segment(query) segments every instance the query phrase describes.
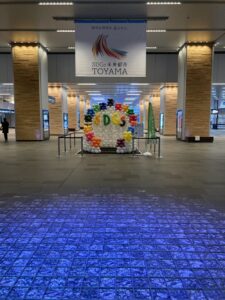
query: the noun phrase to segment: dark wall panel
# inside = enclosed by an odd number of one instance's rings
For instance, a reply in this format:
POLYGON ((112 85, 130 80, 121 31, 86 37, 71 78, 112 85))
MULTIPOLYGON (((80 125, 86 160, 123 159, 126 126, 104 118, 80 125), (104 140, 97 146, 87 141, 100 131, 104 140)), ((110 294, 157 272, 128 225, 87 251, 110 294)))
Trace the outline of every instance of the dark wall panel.
MULTIPOLYGON (((105 83, 114 82, 131 82, 135 81, 156 83, 163 82, 177 82, 178 78, 178 54, 169 54, 147 54, 147 74, 146 78, 127 78, 126 80, 122 78, 112 79, 114 78, 100 78, 94 80, 97 82, 101 82, 105 83)), ((75 77, 75 59, 73 53, 69 54, 48 54, 48 73, 49 82, 62 82, 66 83, 77 82, 84 82, 93 81, 93 78, 81 78, 75 77)), ((0 82, 13 82, 13 69, 12 58, 10 53, 0 53, 0 82)), ((225 53, 214 53, 213 74, 213 83, 225 83, 225 53)))

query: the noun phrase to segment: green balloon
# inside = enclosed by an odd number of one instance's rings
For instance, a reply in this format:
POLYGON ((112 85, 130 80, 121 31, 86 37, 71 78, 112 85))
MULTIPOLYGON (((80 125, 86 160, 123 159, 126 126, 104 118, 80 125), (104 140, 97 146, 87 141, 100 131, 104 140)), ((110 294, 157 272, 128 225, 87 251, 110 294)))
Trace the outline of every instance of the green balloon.
POLYGON ((129 115, 133 115, 134 114, 134 110, 132 109, 128 109, 127 114, 129 115))
POLYGON ((93 108, 94 112, 99 112, 100 110, 100 108, 98 104, 95 104, 94 106, 93 104, 93 108))
POLYGON ((110 123, 110 117, 108 115, 104 114, 103 117, 103 122, 105 126, 109 125, 110 123))

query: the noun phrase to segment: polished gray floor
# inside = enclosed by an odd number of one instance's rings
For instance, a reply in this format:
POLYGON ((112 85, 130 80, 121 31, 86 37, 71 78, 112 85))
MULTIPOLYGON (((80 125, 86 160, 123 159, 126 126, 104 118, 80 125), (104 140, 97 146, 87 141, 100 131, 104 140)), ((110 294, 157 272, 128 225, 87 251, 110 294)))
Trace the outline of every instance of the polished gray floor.
POLYGON ((133 157, 129 155, 87 155, 81 156, 77 154, 79 147, 78 142, 76 148, 58 157, 57 152, 57 139, 53 137, 50 141, 38 142, 15 142, 11 134, 9 143, 4 143, 1 135, 0 144, 0 166, 1 170, 0 195, 33 194, 62 194, 66 195, 83 191, 90 192, 95 191, 110 192, 139 193, 144 192, 159 195, 172 195, 182 197, 203 199, 225 208, 225 138, 221 136, 215 137, 215 142, 211 144, 178 142, 173 138, 162 138, 162 159, 141 156, 133 157))

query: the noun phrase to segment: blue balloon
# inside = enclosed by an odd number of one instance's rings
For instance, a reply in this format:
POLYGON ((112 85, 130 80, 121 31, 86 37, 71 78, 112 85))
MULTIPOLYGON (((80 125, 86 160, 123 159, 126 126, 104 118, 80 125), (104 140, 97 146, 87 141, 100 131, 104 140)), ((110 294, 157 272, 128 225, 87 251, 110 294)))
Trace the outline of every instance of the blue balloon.
POLYGON ((87 111, 87 115, 91 115, 92 117, 96 114, 95 113, 93 109, 88 109, 87 111))
POLYGON ((112 99, 108 99, 107 104, 109 106, 114 106, 114 100, 112 99))
POLYGON ((101 103, 99 104, 100 110, 107 110, 107 106, 106 103, 101 103))
POLYGON ((134 133, 134 128, 132 127, 128 127, 127 131, 130 131, 133 135, 134 133))

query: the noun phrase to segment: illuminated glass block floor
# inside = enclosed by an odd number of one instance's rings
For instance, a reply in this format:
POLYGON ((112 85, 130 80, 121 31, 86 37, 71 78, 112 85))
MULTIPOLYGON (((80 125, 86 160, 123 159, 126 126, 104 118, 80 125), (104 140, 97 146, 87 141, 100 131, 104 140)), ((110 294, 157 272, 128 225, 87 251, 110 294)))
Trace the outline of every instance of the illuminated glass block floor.
POLYGON ((115 195, 91 195, 79 194, 66 197, 52 196, 33 199, 16 197, 0 200, 0 299, 141 299, 192 299, 196 300, 207 299, 225 299, 225 214, 212 208, 208 208, 201 202, 195 200, 167 198, 160 198, 143 194, 132 196, 119 194, 115 195))

